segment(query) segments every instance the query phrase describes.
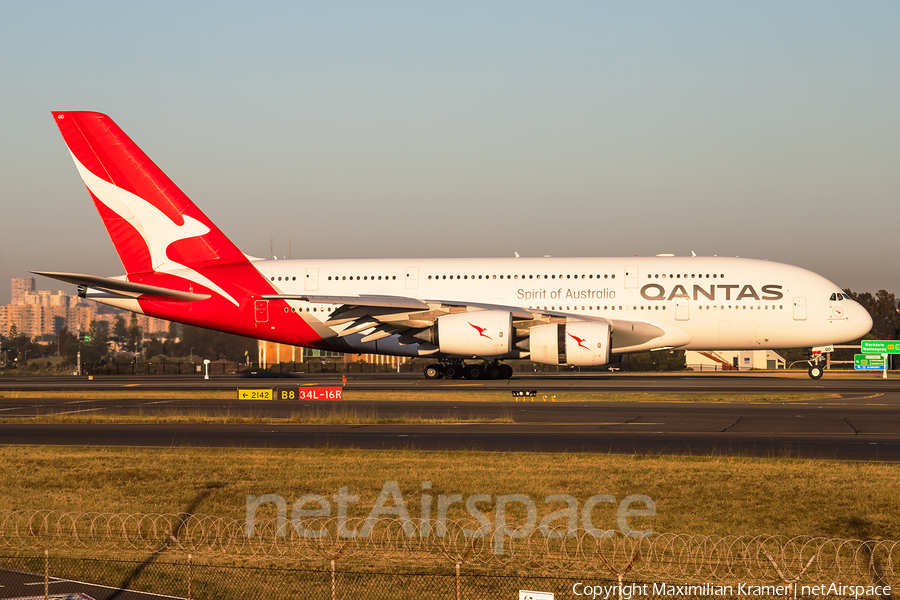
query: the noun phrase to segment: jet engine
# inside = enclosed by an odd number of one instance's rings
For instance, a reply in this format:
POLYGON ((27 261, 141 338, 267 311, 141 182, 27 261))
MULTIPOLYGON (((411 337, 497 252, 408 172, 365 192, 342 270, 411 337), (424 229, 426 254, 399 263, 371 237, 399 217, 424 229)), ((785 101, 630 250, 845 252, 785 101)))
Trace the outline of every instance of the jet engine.
POLYGON ((513 330, 511 313, 507 311, 493 310, 479 310, 475 311, 455 313, 438 317, 434 326, 419 333, 415 337, 437 345, 442 353, 461 356, 493 357, 506 355, 510 352, 513 330))
POLYGON ((610 356, 611 328, 608 323, 597 321, 569 320, 565 323, 554 323, 531 327, 528 342, 531 361, 546 364, 566 364, 578 366, 595 366, 608 364, 610 356))

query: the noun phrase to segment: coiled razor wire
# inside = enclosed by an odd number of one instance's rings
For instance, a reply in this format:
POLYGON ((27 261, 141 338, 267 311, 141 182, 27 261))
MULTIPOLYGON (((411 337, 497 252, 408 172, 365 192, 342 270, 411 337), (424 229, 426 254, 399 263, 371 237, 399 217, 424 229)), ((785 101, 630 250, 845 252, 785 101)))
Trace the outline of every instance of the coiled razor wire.
POLYGON ((899 584, 900 541, 843 539, 806 536, 752 535, 725 536, 660 533, 637 539, 612 531, 610 537, 599 537, 582 530, 513 529, 510 535, 502 535, 502 552, 498 551, 496 531, 475 520, 426 521, 385 516, 367 524, 366 518, 306 518, 296 524, 289 519, 256 519, 250 536, 246 520, 198 514, 130 514, 50 511, 46 510, 0 511, 0 550, 94 553, 121 555, 169 552, 197 557, 251 560, 284 560, 320 564, 332 561, 377 564, 389 563, 422 566, 461 564, 478 568, 551 571, 558 574, 606 573, 614 577, 628 573, 637 578, 688 581, 840 581, 847 584, 884 585, 899 584))

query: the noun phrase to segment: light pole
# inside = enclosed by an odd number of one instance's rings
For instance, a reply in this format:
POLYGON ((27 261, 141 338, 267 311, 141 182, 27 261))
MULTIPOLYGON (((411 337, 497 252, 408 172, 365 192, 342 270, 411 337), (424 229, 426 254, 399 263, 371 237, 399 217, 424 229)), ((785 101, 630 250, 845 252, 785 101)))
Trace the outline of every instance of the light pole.
POLYGON ((211 361, 208 359, 204 359, 203 363, 205 368, 205 374, 204 379, 207 380, 209 379, 208 366, 209 365, 211 361))

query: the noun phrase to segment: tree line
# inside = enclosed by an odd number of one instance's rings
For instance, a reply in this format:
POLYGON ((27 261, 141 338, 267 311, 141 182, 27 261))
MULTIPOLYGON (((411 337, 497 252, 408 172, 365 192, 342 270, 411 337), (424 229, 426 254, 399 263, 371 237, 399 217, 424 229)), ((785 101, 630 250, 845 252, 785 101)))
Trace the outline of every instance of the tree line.
POLYGON ((49 359, 59 357, 54 363, 60 368, 76 365, 79 351, 83 362, 97 365, 112 362, 123 362, 155 360, 187 362, 191 361, 200 362, 204 359, 234 362, 244 362, 249 358, 255 361, 257 350, 257 340, 250 338, 171 322, 165 335, 152 334, 146 338, 133 312, 129 322, 121 315, 116 316, 111 327, 108 321, 93 320, 87 329, 72 333, 65 326, 54 336, 42 336, 47 339, 32 339, 25 335, 21 335, 12 327, 8 336, 2 336, 0 349, 5 352, 8 368, 27 361, 31 366, 33 358, 49 359))

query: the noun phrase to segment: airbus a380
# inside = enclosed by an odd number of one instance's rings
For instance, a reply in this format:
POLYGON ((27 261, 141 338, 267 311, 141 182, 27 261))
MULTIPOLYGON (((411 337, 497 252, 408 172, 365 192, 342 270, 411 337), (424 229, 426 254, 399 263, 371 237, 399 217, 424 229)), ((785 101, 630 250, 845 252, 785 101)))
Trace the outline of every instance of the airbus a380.
MULTIPOLYGON (((871 329, 872 317, 835 284, 810 271, 785 264, 741 258, 703 257, 392 259, 322 259, 262 260, 242 253, 107 115, 91 112, 56 112, 52 114, 123 264, 126 276, 104 277, 72 273, 34 272, 79 286, 79 295, 103 303, 164 319, 286 344, 343 352, 383 354, 434 359, 425 369, 425 377, 510 378, 512 370, 503 359, 525 359, 551 365, 597 366, 607 364, 612 354, 675 349, 742 350, 821 346, 858 339, 871 329)), ((822 367, 813 361, 809 375, 821 378, 822 367)))

